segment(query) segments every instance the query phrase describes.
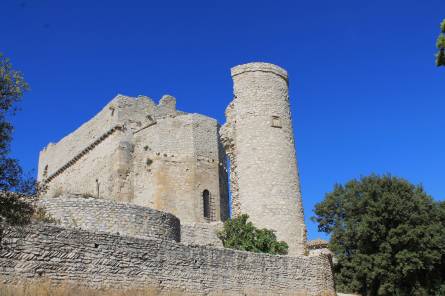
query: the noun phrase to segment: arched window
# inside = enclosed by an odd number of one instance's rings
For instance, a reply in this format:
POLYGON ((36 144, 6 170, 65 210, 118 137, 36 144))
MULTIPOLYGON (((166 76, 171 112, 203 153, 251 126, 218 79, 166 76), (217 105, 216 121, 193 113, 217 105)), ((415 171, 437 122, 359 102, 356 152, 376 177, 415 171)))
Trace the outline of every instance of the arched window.
POLYGON ((206 219, 210 219, 210 193, 208 189, 204 190, 202 194, 203 200, 203 214, 206 219))

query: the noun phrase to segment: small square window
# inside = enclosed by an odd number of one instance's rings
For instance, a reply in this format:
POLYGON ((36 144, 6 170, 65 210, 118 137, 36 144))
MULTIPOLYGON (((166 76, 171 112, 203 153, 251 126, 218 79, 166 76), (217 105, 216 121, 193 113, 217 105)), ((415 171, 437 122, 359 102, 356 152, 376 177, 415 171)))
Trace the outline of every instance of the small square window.
POLYGON ((279 116, 272 116, 271 125, 273 127, 278 128, 282 128, 281 121, 279 116))

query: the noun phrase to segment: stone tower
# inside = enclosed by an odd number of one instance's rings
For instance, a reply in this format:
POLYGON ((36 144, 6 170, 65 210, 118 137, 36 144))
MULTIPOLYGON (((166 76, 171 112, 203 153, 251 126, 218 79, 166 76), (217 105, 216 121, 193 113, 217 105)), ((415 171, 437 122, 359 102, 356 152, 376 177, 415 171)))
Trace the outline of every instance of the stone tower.
POLYGON ((275 230, 278 238, 287 242, 289 246, 289 255, 304 255, 306 248, 306 233, 300 188, 288 93, 288 76, 285 70, 275 65, 266 63, 249 63, 232 68, 231 73, 234 84, 234 98, 226 110, 227 123, 221 128, 221 137, 231 164, 231 171, 230 175, 232 198, 232 215, 236 216, 242 213, 248 214, 251 220, 256 226, 275 230))

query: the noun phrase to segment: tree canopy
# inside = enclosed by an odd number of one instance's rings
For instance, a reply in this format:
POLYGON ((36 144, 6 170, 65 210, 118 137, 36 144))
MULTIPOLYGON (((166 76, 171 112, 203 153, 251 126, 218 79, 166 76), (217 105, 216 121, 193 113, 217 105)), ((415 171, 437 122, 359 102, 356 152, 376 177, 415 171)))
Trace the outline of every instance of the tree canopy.
POLYGON ((445 66, 445 18, 440 25, 441 32, 436 42, 436 45, 438 49, 438 53, 436 55, 436 65, 439 66, 445 66))
POLYGON ((9 59, 5 58, 0 52, 0 191, 12 190, 17 188, 20 184, 22 174, 22 170, 17 160, 8 157, 10 150, 10 144, 12 137, 13 126, 7 119, 7 114, 15 114, 17 107, 16 103, 20 101, 23 95, 24 91, 28 90, 28 85, 25 81, 22 74, 18 71, 13 69, 9 59))
POLYGON ((420 186, 416 186, 403 179, 390 176, 371 175, 357 180, 353 180, 343 185, 335 185, 334 190, 326 195, 324 200, 315 206, 315 220, 320 231, 331 234, 330 247, 337 261, 334 267, 334 276, 338 290, 344 292, 357 292, 363 295, 445 295, 445 202, 435 202, 420 186))
POLYGON ((28 178, 24 178, 22 169, 16 159, 9 157, 10 149, 10 143, 12 139, 13 126, 8 119, 8 115, 14 115, 17 110, 17 104, 22 98, 25 91, 29 88, 21 73, 13 68, 9 59, 5 58, 0 52, 0 222, 4 220, 9 223, 18 224, 22 224, 28 222, 34 210, 30 204, 24 198, 30 194, 35 194, 35 184, 34 180, 28 178))
POLYGON ((246 251, 285 255, 288 251, 288 246, 286 242, 281 241, 277 241, 276 236, 272 230, 264 229, 259 229, 254 226, 252 222, 248 222, 249 215, 243 214, 236 218, 227 220, 224 224, 223 230, 218 233, 218 237, 222 240, 224 247, 229 248, 246 251))

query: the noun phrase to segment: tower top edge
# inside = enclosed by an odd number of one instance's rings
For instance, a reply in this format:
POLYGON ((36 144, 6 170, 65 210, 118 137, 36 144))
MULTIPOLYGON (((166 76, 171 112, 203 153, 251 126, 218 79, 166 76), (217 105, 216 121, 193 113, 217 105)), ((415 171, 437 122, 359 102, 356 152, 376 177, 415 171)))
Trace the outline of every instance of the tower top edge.
POLYGON ((281 77, 287 81, 288 79, 288 74, 286 70, 276 65, 270 63, 258 62, 251 62, 253 63, 248 63, 240 65, 234 66, 236 67, 231 68, 231 76, 234 77, 241 74, 248 72, 268 72, 273 73, 281 77))

